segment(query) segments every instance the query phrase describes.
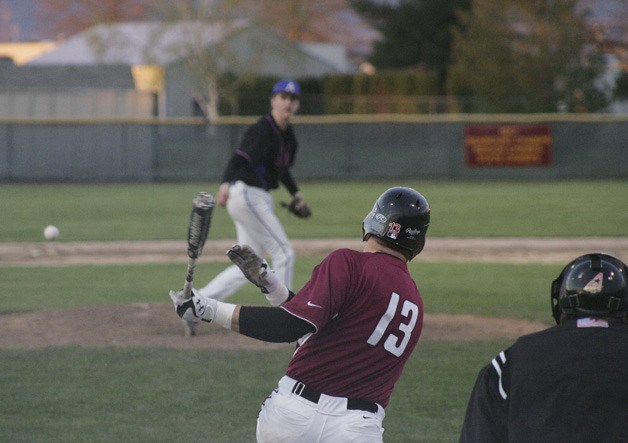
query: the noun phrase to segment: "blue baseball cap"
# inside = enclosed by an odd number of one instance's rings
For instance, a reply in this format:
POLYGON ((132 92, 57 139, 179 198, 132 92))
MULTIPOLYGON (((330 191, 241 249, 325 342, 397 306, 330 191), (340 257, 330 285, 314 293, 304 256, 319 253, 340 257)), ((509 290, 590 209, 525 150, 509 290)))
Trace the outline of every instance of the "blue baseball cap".
POLYGON ((284 79, 277 82, 274 86, 272 90, 272 95, 280 93, 286 93, 291 94, 296 96, 300 96, 301 92, 300 86, 295 80, 284 79))

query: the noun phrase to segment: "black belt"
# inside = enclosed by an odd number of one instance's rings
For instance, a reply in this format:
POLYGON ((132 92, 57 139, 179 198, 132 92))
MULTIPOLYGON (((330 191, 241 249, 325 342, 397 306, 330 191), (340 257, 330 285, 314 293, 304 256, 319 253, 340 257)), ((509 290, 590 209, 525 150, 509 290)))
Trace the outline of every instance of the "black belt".
MULTIPOLYGON (((318 404, 321 394, 300 382, 296 382, 292 390, 292 393, 302 397, 309 401, 318 404)), ((352 410, 361 410, 376 413, 378 412, 378 406, 375 402, 359 399, 347 399, 347 409, 352 410)))

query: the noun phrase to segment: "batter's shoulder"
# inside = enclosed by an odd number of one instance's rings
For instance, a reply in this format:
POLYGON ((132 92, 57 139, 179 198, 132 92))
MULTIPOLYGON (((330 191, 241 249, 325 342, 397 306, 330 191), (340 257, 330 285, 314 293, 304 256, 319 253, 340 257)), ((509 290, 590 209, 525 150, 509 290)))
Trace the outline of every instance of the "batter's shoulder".
POLYGON ((339 257, 358 257, 364 254, 364 253, 353 249, 347 248, 340 248, 331 252, 328 256, 339 257))
POLYGON ((345 265, 360 263, 363 261, 361 257, 364 253, 352 249, 346 248, 340 248, 331 252, 324 258, 323 263, 328 263, 333 269, 334 267, 338 268, 345 265))
POLYGON ((408 272, 407 264, 394 256, 382 253, 365 252, 347 248, 341 248, 334 251, 327 256, 327 261, 336 262, 344 262, 353 267, 375 269, 389 269, 398 268, 404 272, 408 272))
POLYGON ((360 252, 347 248, 340 248, 335 250, 334 250, 327 255, 326 260, 341 260, 352 259, 358 256, 360 252))

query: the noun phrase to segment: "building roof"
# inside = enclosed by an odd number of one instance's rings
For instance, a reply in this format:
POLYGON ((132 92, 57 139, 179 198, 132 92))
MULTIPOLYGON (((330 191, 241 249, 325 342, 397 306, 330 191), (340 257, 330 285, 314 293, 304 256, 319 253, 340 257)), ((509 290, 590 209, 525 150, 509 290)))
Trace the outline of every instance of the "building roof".
POLYGON ((44 65, 65 64, 80 65, 109 64, 124 64, 128 65, 147 64, 167 65, 181 59, 185 53, 181 50, 192 45, 214 45, 223 40, 230 34, 247 26, 247 20, 237 20, 228 23, 218 22, 211 24, 195 21, 185 21, 169 23, 163 22, 126 22, 109 25, 102 24, 95 26, 72 37, 60 44, 52 51, 31 61, 29 65, 44 65))
MULTIPOLYGON (((237 38, 244 33, 267 36, 267 41, 280 41, 294 52, 299 52, 301 57, 306 57, 317 63, 327 66, 320 68, 330 72, 353 72, 353 68, 342 45, 333 43, 317 44, 312 42, 295 45, 272 31, 258 28, 247 19, 239 19, 231 21, 219 21, 215 22, 201 21, 155 22, 126 22, 110 25, 101 24, 80 33, 59 44, 55 49, 29 62, 28 66, 61 65, 131 65, 153 64, 165 66, 178 63, 190 56, 203 47, 217 47, 237 38)), ((277 52, 276 57, 287 57, 286 52, 277 52)))
POLYGON ((315 57, 326 60, 336 68, 338 72, 352 72, 355 68, 350 62, 348 57, 346 48, 342 45, 334 43, 322 42, 299 42, 298 45, 303 51, 315 57))

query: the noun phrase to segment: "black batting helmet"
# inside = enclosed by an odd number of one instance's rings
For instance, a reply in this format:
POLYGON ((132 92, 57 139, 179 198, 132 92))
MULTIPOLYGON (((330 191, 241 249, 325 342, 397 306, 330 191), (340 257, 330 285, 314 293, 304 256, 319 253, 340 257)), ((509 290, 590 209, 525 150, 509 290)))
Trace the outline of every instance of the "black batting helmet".
POLYGON ((413 189, 405 187, 395 187, 387 190, 378 198, 371 212, 365 217, 362 227, 364 240, 370 234, 407 252, 408 260, 412 260, 424 248, 426 232, 430 221, 430 208, 426 199, 418 192, 413 189))
POLYGON ((628 272, 624 263, 615 257, 602 253, 591 253, 579 257, 572 261, 564 268, 558 278, 552 282, 551 293, 552 314, 558 324, 562 314, 583 315, 613 317, 624 317, 628 312, 628 272))

